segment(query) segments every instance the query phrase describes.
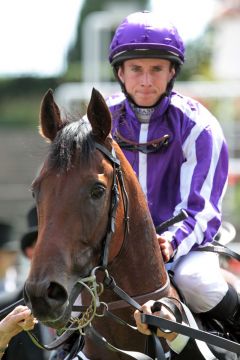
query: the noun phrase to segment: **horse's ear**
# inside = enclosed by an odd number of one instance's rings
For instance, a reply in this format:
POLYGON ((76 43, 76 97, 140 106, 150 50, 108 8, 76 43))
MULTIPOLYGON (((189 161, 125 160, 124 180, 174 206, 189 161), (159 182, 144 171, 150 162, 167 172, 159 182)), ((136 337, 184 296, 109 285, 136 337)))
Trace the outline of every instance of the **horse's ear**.
POLYGON ((54 100, 53 96, 53 92, 50 88, 44 96, 42 102, 41 101, 40 114, 40 120, 39 131, 42 136, 51 141, 53 141, 57 133, 62 126, 61 116, 60 115, 60 111, 57 105, 54 100))
POLYGON ((93 137, 94 135, 95 140, 100 142, 104 142, 107 136, 110 134, 112 123, 111 115, 106 103, 103 97, 100 93, 100 92, 93 88, 90 101, 88 107, 87 112, 87 116, 89 120, 92 127, 93 137))

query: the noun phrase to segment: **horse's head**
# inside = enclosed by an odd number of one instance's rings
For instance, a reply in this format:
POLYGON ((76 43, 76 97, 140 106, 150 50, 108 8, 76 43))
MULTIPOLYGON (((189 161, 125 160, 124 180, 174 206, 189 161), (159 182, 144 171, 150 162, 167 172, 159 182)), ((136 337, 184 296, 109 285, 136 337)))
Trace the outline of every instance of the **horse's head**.
MULTIPOLYGON (((32 184, 32 190, 36 201, 38 213, 38 237, 29 275, 25 287, 25 301, 32 309, 35 316, 52 327, 58 328, 68 321, 71 311, 71 293, 77 280, 87 276, 94 267, 100 264, 102 253, 103 244, 109 225, 109 216, 112 198, 113 164, 101 151, 97 150, 97 145, 101 144, 110 152, 112 148, 112 140, 110 135, 111 125, 111 115, 102 96, 94 89, 87 110, 87 116, 75 122, 62 121, 59 109, 54 101, 52 92, 48 91, 42 101, 40 115, 40 133, 51 143, 49 153, 39 174, 32 184)), ((118 253, 120 247, 115 244, 115 248, 110 248, 110 259, 118 253)))

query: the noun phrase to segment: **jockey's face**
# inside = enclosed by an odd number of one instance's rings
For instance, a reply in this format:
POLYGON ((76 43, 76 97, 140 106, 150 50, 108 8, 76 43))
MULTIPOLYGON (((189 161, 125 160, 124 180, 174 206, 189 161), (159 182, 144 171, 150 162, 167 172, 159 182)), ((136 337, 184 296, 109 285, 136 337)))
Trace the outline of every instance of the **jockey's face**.
POLYGON ((170 61, 163 59, 132 59, 130 60, 126 60, 123 64, 118 70, 118 74, 119 78, 124 85, 127 92, 138 106, 149 107, 154 106, 165 91, 169 82, 173 77, 175 73, 175 69, 171 65, 170 61))

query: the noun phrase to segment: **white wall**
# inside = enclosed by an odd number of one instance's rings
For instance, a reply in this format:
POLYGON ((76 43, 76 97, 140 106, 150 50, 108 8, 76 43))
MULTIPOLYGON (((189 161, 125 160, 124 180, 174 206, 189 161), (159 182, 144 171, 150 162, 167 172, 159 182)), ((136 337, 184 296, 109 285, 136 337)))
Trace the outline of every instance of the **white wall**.
POLYGON ((216 79, 225 80, 235 80, 240 79, 240 18, 240 14, 236 14, 236 15, 219 20, 218 21, 215 27, 215 34, 214 38, 213 49, 212 70, 216 79))

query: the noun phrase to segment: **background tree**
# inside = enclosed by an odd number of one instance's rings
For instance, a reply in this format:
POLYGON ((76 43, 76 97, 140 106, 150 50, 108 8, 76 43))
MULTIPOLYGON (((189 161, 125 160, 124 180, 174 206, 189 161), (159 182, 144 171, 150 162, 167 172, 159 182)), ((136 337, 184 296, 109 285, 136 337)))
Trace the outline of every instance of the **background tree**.
POLYGON ((179 75, 178 80, 182 81, 195 80, 213 80, 211 68, 212 48, 212 40, 213 32, 210 26, 201 36, 194 40, 186 43, 186 49, 185 62, 179 75))

